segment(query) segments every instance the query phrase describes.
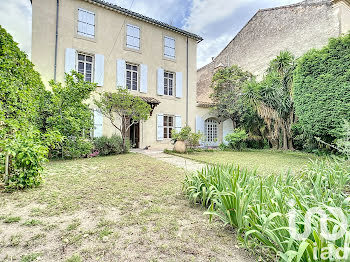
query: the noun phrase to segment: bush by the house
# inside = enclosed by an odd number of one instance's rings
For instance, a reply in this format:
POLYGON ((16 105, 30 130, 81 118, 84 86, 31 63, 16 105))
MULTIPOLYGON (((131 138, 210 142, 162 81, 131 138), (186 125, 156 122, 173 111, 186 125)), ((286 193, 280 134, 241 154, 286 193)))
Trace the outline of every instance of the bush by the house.
POLYGON ((202 137, 202 135, 199 131, 198 133, 192 132, 192 131, 191 127, 187 126, 184 126, 178 133, 176 130, 172 130, 172 141, 176 142, 177 140, 184 141, 189 148, 192 149, 200 145, 200 143, 199 142, 202 137))
POLYGON ((248 136, 244 129, 236 129, 233 133, 229 134, 225 137, 226 142, 227 141, 229 149, 240 150, 247 146, 246 145, 245 141, 248 139, 248 136))
POLYGON ((295 76, 294 91, 295 111, 303 132, 313 137, 316 136, 329 143, 333 142, 339 136, 344 119, 350 120, 350 33, 348 35, 330 40, 329 44, 321 50, 311 50, 298 60, 295 76))
MULTIPOLYGON (((123 153, 123 140, 120 136, 116 135, 112 135, 111 137, 101 136, 103 137, 95 138, 94 141, 94 151, 100 152, 99 153, 99 155, 103 156, 119 154, 123 153)), ((129 140, 126 145, 127 151, 129 150, 130 146, 129 140)))
MULTIPOLYGON (((190 199, 208 208, 207 216, 211 219, 214 215, 227 224, 239 230, 238 238, 249 247, 260 252, 265 261, 295 261, 308 262, 321 261, 320 257, 321 251, 324 247, 331 246, 335 248, 347 247, 348 233, 333 241, 323 238, 320 231, 320 218, 314 215, 311 219, 311 230, 309 235, 303 240, 294 239, 289 230, 289 220, 292 213, 295 217, 295 229, 301 233, 309 226, 305 224, 306 212, 313 207, 321 207, 330 219, 326 222, 330 233, 339 230, 341 221, 335 215, 329 207, 339 208, 344 212, 345 217, 349 217, 349 200, 347 191, 350 180, 350 167, 349 162, 337 162, 327 160, 314 163, 304 171, 297 174, 287 174, 263 176, 259 176, 255 173, 232 166, 222 166, 208 167, 202 171, 188 176, 184 182, 184 190, 190 199), (318 257, 314 257, 315 252, 318 257)), ((349 232, 349 227, 345 229, 349 232)))

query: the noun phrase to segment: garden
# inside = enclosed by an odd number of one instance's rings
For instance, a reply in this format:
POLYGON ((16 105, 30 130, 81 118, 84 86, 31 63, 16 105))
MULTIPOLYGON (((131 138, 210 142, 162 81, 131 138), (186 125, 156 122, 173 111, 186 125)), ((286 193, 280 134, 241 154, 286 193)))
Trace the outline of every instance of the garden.
POLYGON ((83 76, 73 71, 65 76, 65 82, 50 81, 50 90, 46 89, 33 65, 5 30, 0 26, 0 175, 0 259, 6 261, 97 261, 143 260, 150 261, 178 259, 184 261, 194 260, 205 261, 217 260, 234 261, 350 261, 349 252, 350 132, 350 34, 332 40, 322 50, 311 50, 297 60, 289 51, 282 51, 270 64, 263 79, 259 81, 251 74, 236 66, 219 69, 212 79, 213 112, 222 120, 232 119, 235 131, 224 138, 225 142, 215 149, 203 148, 203 134, 195 133, 188 127, 172 134, 178 153, 166 152, 208 165, 203 170, 189 174, 166 163, 143 155, 129 153, 129 143, 126 134, 131 125, 149 117, 151 108, 147 103, 122 89, 112 93, 102 93, 94 100, 97 110, 91 110, 87 102, 96 88, 95 84, 84 81, 83 76), (121 135, 94 137, 93 118, 98 110, 121 135), (116 114, 123 121, 116 121, 116 114))
POLYGON ((232 119, 236 130, 225 137, 226 142, 215 150, 207 148, 195 150, 187 150, 183 157, 209 164, 206 169, 187 175, 183 186, 183 190, 191 202, 202 205, 206 210, 205 214, 210 221, 221 220, 226 226, 237 231, 237 239, 250 250, 254 251, 261 261, 350 261, 349 231, 350 133, 350 43, 350 34, 336 39, 331 39, 328 45, 320 50, 311 50, 300 58, 296 59, 287 51, 282 51, 278 57, 272 61, 262 81, 258 82, 253 75, 235 66, 219 69, 213 79, 213 100, 215 104, 213 111, 223 119, 232 119), (295 149, 305 151, 295 153, 295 149))

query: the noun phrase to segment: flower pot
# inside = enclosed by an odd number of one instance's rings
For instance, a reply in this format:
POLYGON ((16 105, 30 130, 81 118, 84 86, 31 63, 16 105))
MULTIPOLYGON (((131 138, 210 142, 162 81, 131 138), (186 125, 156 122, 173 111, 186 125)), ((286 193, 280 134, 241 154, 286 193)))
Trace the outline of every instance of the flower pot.
POLYGON ((186 146, 185 142, 181 140, 177 140, 175 143, 174 147, 174 151, 178 153, 185 153, 186 151, 186 146))

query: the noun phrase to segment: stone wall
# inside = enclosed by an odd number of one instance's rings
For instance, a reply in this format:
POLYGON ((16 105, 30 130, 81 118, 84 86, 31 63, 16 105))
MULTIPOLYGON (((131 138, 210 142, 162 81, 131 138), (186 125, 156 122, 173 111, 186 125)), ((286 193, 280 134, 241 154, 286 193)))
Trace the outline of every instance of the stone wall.
POLYGON ((257 13, 217 57, 209 64, 198 70, 197 75, 197 102, 210 102, 210 85, 215 67, 221 64, 225 66, 236 64, 245 70, 249 71, 261 79, 270 61, 278 55, 281 50, 288 50, 298 57, 312 48, 320 48, 328 43, 329 38, 339 36, 341 32, 339 9, 335 7, 331 0, 324 1, 316 0, 312 0, 293 5, 261 10, 260 9, 257 13))

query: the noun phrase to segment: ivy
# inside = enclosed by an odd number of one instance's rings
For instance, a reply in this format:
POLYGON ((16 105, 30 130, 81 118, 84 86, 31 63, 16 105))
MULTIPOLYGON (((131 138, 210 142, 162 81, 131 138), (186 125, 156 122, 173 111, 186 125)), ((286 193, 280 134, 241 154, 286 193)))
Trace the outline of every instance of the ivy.
POLYGON ((342 131, 342 126, 345 120, 350 120, 350 34, 338 38, 334 38, 329 41, 329 44, 320 50, 311 50, 299 59, 295 73, 294 91, 295 111, 302 129, 305 133, 311 136, 320 138, 325 141, 330 142, 339 137, 342 131))

